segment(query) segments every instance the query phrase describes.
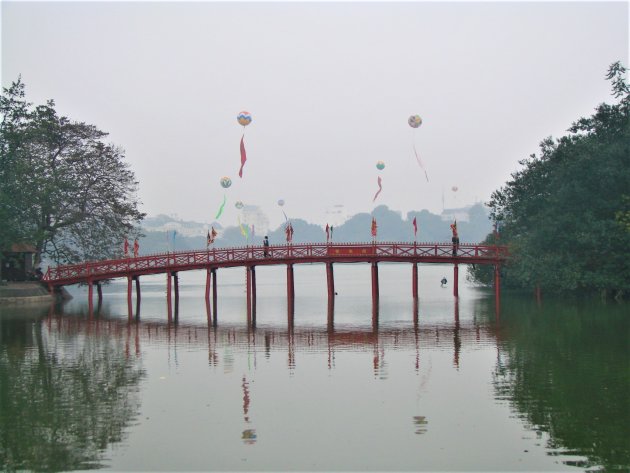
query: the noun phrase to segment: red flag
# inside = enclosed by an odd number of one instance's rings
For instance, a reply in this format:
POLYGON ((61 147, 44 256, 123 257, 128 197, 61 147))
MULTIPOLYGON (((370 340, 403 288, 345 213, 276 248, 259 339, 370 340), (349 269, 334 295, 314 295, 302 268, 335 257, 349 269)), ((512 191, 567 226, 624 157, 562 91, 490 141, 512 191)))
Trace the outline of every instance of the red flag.
POLYGON ((414 232, 414 237, 417 236, 417 221, 415 216, 413 220, 412 224, 413 222, 414 232))
POLYGON ((138 257, 139 247, 139 243, 137 237, 134 241, 134 250, 133 248, 134 253, 134 257, 138 257))
POLYGON ((207 237, 207 246, 210 246, 215 240, 216 235, 217 237, 217 233, 213 226, 212 225, 212 229, 211 233, 209 230, 207 237))
POLYGON ((326 230, 325 228, 326 234, 326 238, 328 244, 330 237, 330 229, 328 224, 326 224, 326 230))
POLYGON ((243 168, 247 159, 245 147, 244 142, 244 133, 243 135, 240 144, 241 164, 241 166, 239 172, 239 177, 243 178, 242 177, 243 172, 243 168))
POLYGON ((127 238, 125 236, 124 243, 124 254, 127 258, 129 251, 129 243, 127 238))
POLYGON ((375 219, 373 216, 372 220, 371 229, 371 233, 373 237, 376 237, 377 235, 377 224, 375 219))

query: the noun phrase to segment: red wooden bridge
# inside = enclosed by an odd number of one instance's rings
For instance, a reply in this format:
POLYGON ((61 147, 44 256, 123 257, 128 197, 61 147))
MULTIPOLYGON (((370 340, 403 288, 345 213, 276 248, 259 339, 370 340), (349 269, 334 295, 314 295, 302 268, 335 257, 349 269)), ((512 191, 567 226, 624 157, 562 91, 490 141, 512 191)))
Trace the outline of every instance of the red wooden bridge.
POLYGON ((100 281, 127 277, 128 285, 127 297, 129 318, 133 315, 132 301, 133 281, 135 281, 137 308, 140 301, 140 276, 163 273, 167 275, 167 292, 168 320, 172 320, 172 292, 175 296, 175 313, 177 317, 179 292, 177 273, 181 271, 206 270, 207 274, 205 295, 208 320, 216 319, 217 307, 217 269, 242 266, 246 268, 247 302, 248 321, 255 323, 256 301, 256 265, 287 265, 287 292, 289 319, 291 323, 294 309, 294 288, 293 265, 307 263, 326 263, 328 291, 328 308, 330 317, 334 306, 334 263, 371 263, 373 315, 378 314, 378 262, 406 262, 412 264, 412 295, 415 301, 418 297, 418 263, 441 263, 452 264, 454 268, 453 286, 454 296, 458 297, 458 264, 489 264, 494 266, 495 296, 498 308, 500 283, 499 268, 508 256, 507 247, 472 244, 386 242, 317 244, 317 243, 270 246, 253 246, 176 252, 60 266, 48 269, 43 279, 52 292, 56 287, 81 283, 88 284, 89 309, 92 313, 93 285, 97 286, 99 303, 102 299, 100 281), (209 299, 212 291, 212 305, 209 299))

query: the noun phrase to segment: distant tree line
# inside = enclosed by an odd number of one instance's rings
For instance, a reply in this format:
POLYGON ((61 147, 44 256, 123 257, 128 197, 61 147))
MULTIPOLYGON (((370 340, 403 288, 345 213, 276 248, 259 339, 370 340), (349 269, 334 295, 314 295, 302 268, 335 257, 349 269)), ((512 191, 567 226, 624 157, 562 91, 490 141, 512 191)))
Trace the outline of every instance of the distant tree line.
MULTIPOLYGON (((360 213, 351 217, 342 224, 332 228, 331 235, 332 242, 365 242, 373 240, 370 232, 372 216, 376 219, 378 227, 377 241, 399 241, 410 242, 417 238, 417 242, 450 242, 451 236, 450 221, 445 221, 438 215, 433 214, 426 210, 408 212, 404 219, 400 212, 392 211, 384 204, 375 208, 372 213, 360 213), (418 229, 417 236, 414 235, 413 221, 415 217, 418 229)), ((188 237, 176 234, 175 242, 170 239, 167 231, 149 231, 145 229, 140 243, 143 254, 164 252, 168 249, 183 250, 206 248, 206 238, 202 236, 188 237)), ((457 222, 461 242, 477 243, 485 238, 491 228, 487 209, 479 202, 470 208, 468 221, 457 222)), ((294 230, 293 243, 326 243, 325 225, 317 225, 298 218, 290 220, 294 230)), ((252 245, 261 245, 264 235, 255 234, 245 238, 238 226, 222 228, 217 227, 219 233, 214 244, 215 247, 226 247, 252 245)), ((267 232, 271 245, 286 244, 285 223, 267 232)))
MULTIPOLYGON (((540 288, 549 292, 599 293, 620 298, 630 290, 630 167, 630 89, 626 77, 626 69, 617 61, 610 66, 606 77, 611 83, 616 103, 599 105, 591 117, 578 119, 569 129, 569 134, 558 139, 547 138, 540 145, 540 154, 521 161, 522 169, 512 174, 512 179, 504 186, 492 194, 489 204, 492 219, 499 224, 499 243, 509 245, 513 259, 503 268, 503 284, 515 288, 540 288)), ((471 272, 474 280, 481 282, 491 282, 490 268, 478 267, 471 272)), ((495 242, 495 235, 487 236, 486 242, 495 242)))
POLYGON ((41 105, 34 106, 25 100, 25 87, 20 78, 8 88, 3 88, 0 104, 0 251, 8 251, 14 243, 24 243, 34 246, 36 266, 44 257, 57 263, 66 263, 107 258, 120 253, 121 242, 126 235, 133 236, 137 235, 137 225, 145 215, 138 210, 137 183, 127 163, 122 149, 105 141, 107 134, 94 126, 58 115, 52 99, 41 105))

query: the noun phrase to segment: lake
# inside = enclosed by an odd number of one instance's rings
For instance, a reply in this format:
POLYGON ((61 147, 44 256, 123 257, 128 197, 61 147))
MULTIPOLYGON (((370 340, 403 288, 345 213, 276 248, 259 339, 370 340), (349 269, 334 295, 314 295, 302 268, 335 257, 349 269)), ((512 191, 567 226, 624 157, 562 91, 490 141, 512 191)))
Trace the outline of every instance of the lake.
POLYGON ((295 265, 295 310, 293 328, 288 327, 285 267, 257 267, 257 326, 247 326, 244 268, 218 270, 218 323, 208 326, 204 299, 205 272, 180 273, 180 297, 177 323, 167 324, 166 275, 141 277, 142 297, 139 318, 127 321, 126 282, 118 281, 105 286, 103 303, 96 314, 88 316, 87 288, 70 287, 75 299, 58 306, 0 306, 0 470, 71 471, 98 469, 117 471, 628 471, 630 467, 630 313, 628 304, 571 301, 545 298, 538 304, 532 297, 502 294, 500 315, 496 315, 493 290, 470 285, 460 270, 459 299, 452 296, 452 267, 419 264, 419 303, 416 312, 411 294, 411 264, 379 264, 380 299, 377 323, 372 319, 370 266, 366 264, 336 264, 334 323, 328 321, 325 265, 295 265), (439 285, 443 275, 449 279, 446 288, 439 285))

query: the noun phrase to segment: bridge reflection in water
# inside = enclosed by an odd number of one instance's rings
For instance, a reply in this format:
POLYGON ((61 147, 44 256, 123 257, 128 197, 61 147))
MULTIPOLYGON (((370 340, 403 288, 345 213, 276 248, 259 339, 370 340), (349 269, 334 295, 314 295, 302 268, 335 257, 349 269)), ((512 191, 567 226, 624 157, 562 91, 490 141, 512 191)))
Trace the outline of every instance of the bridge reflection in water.
POLYGON ((106 335, 124 341, 127 356, 141 356, 142 343, 170 347, 190 346, 207 349, 209 364, 220 365, 219 353, 222 348, 229 347, 257 353, 263 352, 267 358, 274 352, 286 352, 288 368, 296 368, 296 352, 328 352, 328 368, 332 369, 334 365, 334 355, 337 350, 373 351, 373 370, 378 373, 387 350, 406 349, 415 349, 416 354, 415 363, 419 370, 420 348, 435 348, 453 351, 453 366, 459 367, 462 346, 497 345, 500 334, 498 324, 479 323, 474 319, 460 324, 459 305, 455 300, 452 322, 420 323, 417 313, 407 326, 383 326, 374 323, 370 329, 347 326, 337 328, 332 324, 322 327, 281 327, 267 326, 260 328, 238 324, 202 325, 119 319, 102 316, 77 317, 55 313, 52 308, 44 323, 50 335, 106 335))

